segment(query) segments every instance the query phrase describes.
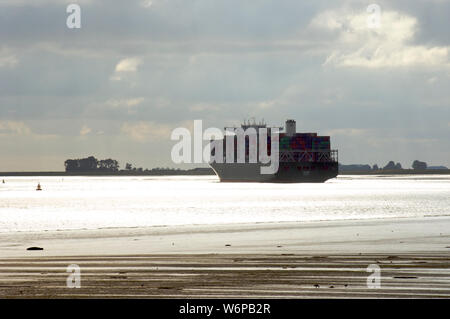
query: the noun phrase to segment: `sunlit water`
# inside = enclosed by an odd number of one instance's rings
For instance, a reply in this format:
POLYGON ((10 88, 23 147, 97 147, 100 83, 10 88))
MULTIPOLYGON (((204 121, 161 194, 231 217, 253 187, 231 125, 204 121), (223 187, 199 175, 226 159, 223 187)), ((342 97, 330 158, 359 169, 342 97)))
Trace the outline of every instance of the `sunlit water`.
POLYGON ((431 216, 450 215, 450 176, 419 176, 390 177, 343 176, 321 184, 271 184, 249 183, 219 183, 215 176, 164 177, 7 177, 4 184, 0 184, 0 232, 78 229, 93 229, 109 227, 138 227, 170 225, 212 224, 359 219, 431 216), (43 191, 35 191, 38 182, 42 185, 43 191))

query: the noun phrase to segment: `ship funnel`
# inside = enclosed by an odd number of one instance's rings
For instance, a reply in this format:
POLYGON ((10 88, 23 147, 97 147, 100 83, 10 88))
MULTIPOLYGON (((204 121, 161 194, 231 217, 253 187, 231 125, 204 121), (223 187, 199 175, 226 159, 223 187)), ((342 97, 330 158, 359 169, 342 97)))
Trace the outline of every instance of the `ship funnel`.
POLYGON ((286 120, 286 135, 288 136, 292 136, 296 134, 296 121, 291 119, 287 119, 289 120, 286 120))

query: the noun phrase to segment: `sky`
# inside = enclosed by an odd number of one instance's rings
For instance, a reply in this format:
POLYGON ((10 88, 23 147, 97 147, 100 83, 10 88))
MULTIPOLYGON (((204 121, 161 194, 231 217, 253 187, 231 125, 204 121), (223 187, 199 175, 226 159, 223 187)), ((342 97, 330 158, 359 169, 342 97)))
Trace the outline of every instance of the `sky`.
POLYGON ((63 0, 0 0, 0 171, 62 171, 65 159, 91 156, 117 159, 123 168, 127 161, 138 167, 181 167, 172 162, 170 152, 176 141, 170 141, 171 132, 178 127, 192 128, 193 120, 203 120, 203 128, 236 125, 249 118, 264 119, 269 125, 280 126, 289 118, 297 120, 297 131, 331 135, 332 149, 338 149, 340 163, 348 164, 357 163, 384 166, 390 159, 408 168, 416 158, 432 165, 450 165, 450 0, 349 1, 239 0, 131 0, 127 1, 63 0), (81 28, 68 28, 66 7, 72 2, 80 6, 81 28), (378 15, 367 9, 372 3, 381 9, 378 15))

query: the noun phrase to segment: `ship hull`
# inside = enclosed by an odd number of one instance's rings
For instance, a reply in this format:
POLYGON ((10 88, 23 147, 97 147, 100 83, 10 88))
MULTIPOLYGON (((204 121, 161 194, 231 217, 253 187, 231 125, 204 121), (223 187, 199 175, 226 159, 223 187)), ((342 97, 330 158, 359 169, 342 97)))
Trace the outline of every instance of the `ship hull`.
POLYGON ((217 175, 221 182, 249 182, 292 183, 322 183, 329 179, 336 177, 338 174, 338 166, 337 162, 280 162, 278 171, 273 174, 261 174, 260 169, 263 164, 257 163, 211 163, 210 165, 217 175))

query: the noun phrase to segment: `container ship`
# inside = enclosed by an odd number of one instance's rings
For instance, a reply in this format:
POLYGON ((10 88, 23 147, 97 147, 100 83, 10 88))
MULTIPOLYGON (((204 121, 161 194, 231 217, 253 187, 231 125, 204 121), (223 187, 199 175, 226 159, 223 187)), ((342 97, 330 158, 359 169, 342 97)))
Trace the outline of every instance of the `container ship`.
MULTIPOLYGON (((249 146, 251 142, 249 136, 245 136, 245 163, 237 163, 237 135, 234 136, 234 161, 227 161, 225 157, 226 151, 226 142, 222 139, 224 161, 221 163, 214 161, 209 164, 219 178, 221 182, 265 182, 298 183, 322 183, 338 175, 338 150, 331 150, 330 140, 330 136, 318 136, 317 133, 296 133, 296 120, 286 120, 285 130, 281 127, 276 127, 279 132, 279 163, 277 172, 269 174, 261 174, 261 166, 269 166, 260 162, 253 163, 249 162, 249 146)), ((266 124, 253 122, 254 123, 246 122, 240 126, 245 131, 249 128, 254 128, 258 136, 260 128, 266 128, 268 133, 267 140, 267 154, 271 156, 271 135, 274 128, 268 128, 266 124)), ((211 155, 215 155, 215 150, 213 146, 211 155)), ((225 128, 226 132, 230 132, 230 128, 225 128)), ((259 142, 259 136, 255 140, 259 142)), ((231 131, 237 129, 233 127, 231 131)))

